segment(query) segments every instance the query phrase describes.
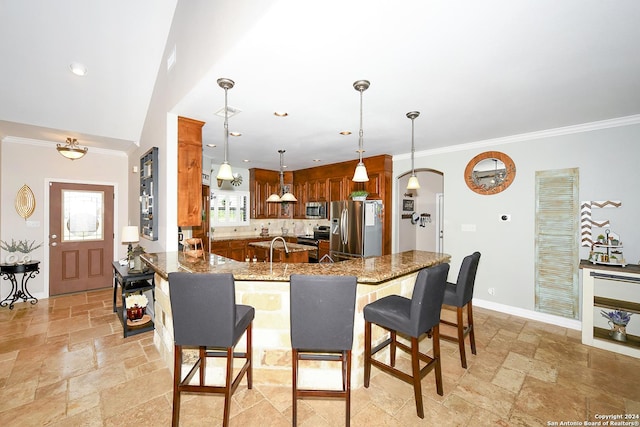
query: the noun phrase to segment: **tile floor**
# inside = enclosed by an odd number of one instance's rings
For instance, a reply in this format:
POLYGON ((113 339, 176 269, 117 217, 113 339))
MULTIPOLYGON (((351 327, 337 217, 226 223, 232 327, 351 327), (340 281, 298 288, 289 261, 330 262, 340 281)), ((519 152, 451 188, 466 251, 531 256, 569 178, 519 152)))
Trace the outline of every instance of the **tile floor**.
MULTIPOLYGON (((596 414, 640 414, 640 360, 581 345, 580 332, 477 308, 475 314, 478 355, 469 357, 469 369, 461 369, 456 343, 442 342, 444 396, 436 395, 433 373, 423 380, 425 420, 416 417, 412 387, 374 368, 371 388, 354 390, 352 397, 351 426, 415 426, 419 425, 484 426, 547 426, 562 422, 597 421, 596 414)), ((112 290, 108 289, 42 300, 36 306, 20 303, 12 310, 0 308, 0 426, 169 426, 171 418, 172 381, 169 369, 163 365, 153 344, 152 332, 123 339, 120 323, 111 309, 112 290)), ((291 393, 289 387, 271 387, 256 385, 249 391, 244 380, 233 397, 231 426, 287 426, 291 424, 291 393)), ((189 396, 182 399, 181 424, 185 426, 221 425, 222 396, 189 396)), ((299 426, 343 426, 344 408, 342 401, 304 400, 299 403, 299 426)))

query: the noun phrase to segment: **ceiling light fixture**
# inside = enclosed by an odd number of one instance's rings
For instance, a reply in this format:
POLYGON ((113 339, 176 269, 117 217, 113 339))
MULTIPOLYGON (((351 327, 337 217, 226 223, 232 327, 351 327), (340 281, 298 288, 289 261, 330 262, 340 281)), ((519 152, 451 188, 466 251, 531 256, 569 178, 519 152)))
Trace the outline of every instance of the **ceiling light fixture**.
POLYGON ((288 113, 287 112, 279 111, 275 111, 274 114, 275 116, 280 117, 287 117, 288 115, 288 113))
POLYGON ((85 76, 87 73, 87 67, 84 65, 80 63, 74 63, 70 64, 70 69, 72 73, 78 76, 85 76))
POLYGON ((298 202, 294 195, 287 191, 285 191, 284 180, 284 172, 283 155, 286 151, 281 149, 277 151, 280 153, 280 190, 281 196, 277 193, 272 194, 268 197, 267 202, 276 202, 274 203, 283 202, 298 202))
POLYGON ((228 126, 228 110, 227 95, 228 89, 233 88, 235 84, 233 80, 225 78, 221 78, 216 81, 220 87, 224 89, 225 94, 224 115, 224 162, 222 163, 216 176, 217 180, 223 180, 232 181, 234 178, 230 165, 228 162, 228 139, 229 135, 228 126))
POLYGON ((412 123, 411 146, 411 168, 412 172, 407 185, 407 189, 411 190, 414 189, 419 189, 420 185, 417 177, 415 173, 414 164, 414 154, 415 150, 414 145, 414 119, 419 116, 420 112, 416 111, 411 111, 405 115, 410 119, 412 123))
POLYGON ((369 88, 370 82, 366 80, 359 80, 354 82, 353 86, 356 90, 360 92, 360 118, 359 141, 359 147, 358 151, 359 155, 359 162, 357 165, 352 181, 357 182, 365 182, 369 181, 366 168, 362 160, 362 153, 364 152, 363 145, 363 136, 362 113, 362 96, 363 92, 369 88))
POLYGON ((69 159, 74 160, 82 158, 88 151, 88 147, 81 148, 78 143, 76 138, 72 138, 68 137, 66 140, 66 145, 57 144, 57 151, 63 156, 69 159))

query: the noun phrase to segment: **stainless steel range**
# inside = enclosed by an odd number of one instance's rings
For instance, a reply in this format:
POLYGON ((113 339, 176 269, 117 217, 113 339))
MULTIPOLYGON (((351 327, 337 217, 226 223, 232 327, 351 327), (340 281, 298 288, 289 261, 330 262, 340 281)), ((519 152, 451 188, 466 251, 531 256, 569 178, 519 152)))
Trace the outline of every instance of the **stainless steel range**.
POLYGON ((314 228, 313 235, 305 235, 297 236, 297 243, 316 247, 316 251, 309 251, 309 262, 316 263, 318 262, 318 249, 319 240, 329 240, 330 236, 330 226, 319 226, 314 228))

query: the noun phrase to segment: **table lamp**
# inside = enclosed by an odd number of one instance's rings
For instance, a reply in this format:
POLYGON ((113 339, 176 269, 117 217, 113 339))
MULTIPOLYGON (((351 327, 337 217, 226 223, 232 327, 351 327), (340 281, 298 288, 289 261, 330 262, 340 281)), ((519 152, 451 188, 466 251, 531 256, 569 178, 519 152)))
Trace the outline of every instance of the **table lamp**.
POLYGON ((139 235, 138 226, 125 226, 122 230, 121 238, 123 243, 127 243, 128 245, 127 255, 127 259, 129 263, 129 268, 131 269, 133 268, 132 261, 132 256, 133 250, 132 243, 136 243, 139 242, 139 235))

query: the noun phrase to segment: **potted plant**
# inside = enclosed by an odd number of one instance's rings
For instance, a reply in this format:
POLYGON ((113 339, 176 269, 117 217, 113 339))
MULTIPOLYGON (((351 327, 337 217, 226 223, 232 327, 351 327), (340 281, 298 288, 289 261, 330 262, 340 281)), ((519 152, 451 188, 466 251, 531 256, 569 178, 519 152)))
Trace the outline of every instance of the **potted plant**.
POLYGON ((369 193, 367 191, 363 190, 355 190, 357 191, 353 191, 350 195, 351 199, 355 201, 365 201, 369 193))
POLYGON ((142 294, 132 294, 126 297, 125 302, 127 313, 127 317, 130 321, 134 321, 142 319, 145 313, 148 300, 146 296, 142 294))
POLYGON ((626 341, 626 327, 630 320, 631 313, 621 310, 616 310, 609 312, 604 311, 606 310, 601 310, 601 315, 607 319, 612 329, 609 334, 614 340, 621 341, 626 341))

